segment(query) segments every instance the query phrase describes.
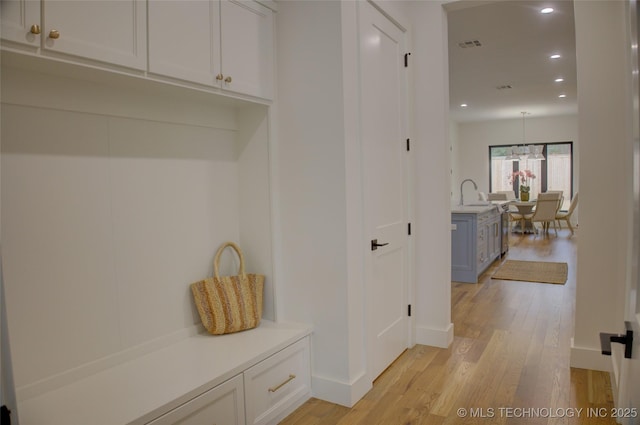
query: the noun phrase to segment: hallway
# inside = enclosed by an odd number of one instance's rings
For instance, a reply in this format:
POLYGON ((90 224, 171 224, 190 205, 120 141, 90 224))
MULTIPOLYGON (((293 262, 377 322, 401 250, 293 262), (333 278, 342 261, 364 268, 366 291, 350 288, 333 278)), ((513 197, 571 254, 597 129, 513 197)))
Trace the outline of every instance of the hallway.
POLYGON ((351 409, 315 399, 310 400, 281 423, 285 425, 468 424, 616 424, 609 411, 613 406, 608 373, 569 368, 570 339, 572 334, 576 276, 576 252, 578 235, 571 237, 565 227, 556 235, 512 235, 507 259, 567 262, 570 268, 566 285, 493 280, 491 276, 502 262, 497 261, 481 276, 479 284, 452 283, 452 317, 455 335, 453 343, 447 350, 417 345, 400 356, 375 382, 372 390, 351 409))

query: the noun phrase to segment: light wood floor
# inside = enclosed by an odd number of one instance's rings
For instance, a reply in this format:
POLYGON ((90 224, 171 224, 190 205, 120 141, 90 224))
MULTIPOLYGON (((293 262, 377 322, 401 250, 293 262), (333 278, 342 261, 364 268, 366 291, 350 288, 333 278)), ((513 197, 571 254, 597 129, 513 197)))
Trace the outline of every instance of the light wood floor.
POLYGON ((312 398, 283 421, 282 425, 329 425, 490 424, 616 424, 610 417, 598 418, 593 412, 605 412, 613 406, 608 373, 569 368, 570 342, 573 326, 577 236, 570 237, 569 231, 563 228, 557 238, 552 230, 550 236, 513 235, 509 253, 501 260, 495 262, 483 275, 479 284, 452 283, 452 314, 455 335, 453 344, 447 349, 443 349, 418 345, 406 351, 374 382, 373 388, 351 409, 312 398), (490 277, 505 259, 533 260, 567 262, 569 266, 568 283, 561 285, 494 280, 490 277))

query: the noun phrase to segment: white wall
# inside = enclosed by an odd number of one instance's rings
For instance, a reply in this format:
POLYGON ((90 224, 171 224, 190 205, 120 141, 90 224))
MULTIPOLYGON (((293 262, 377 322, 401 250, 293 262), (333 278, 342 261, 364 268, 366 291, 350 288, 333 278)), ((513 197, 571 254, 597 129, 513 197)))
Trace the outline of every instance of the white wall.
POLYGON ((628 257, 627 253, 630 211, 625 208, 631 195, 632 164, 631 123, 629 114, 631 89, 627 73, 632 68, 626 61, 626 48, 624 2, 599 2, 579 1, 574 3, 576 23, 576 36, 579 102, 580 166, 582 170, 580 199, 581 209, 578 255, 575 325, 570 364, 574 367, 607 370, 610 366, 610 359, 600 354, 599 332, 622 332, 624 328, 624 291, 628 257))
POLYGON ((451 272, 450 191, 451 174, 448 100, 448 59, 446 14, 442 6, 444 2, 431 1, 427 2, 410 2, 408 14, 411 18, 413 48, 411 59, 414 80, 412 89, 413 101, 415 182, 413 182, 415 210, 415 341, 420 344, 447 347, 453 339, 453 325, 451 321, 451 272))
POLYGON ((449 127, 450 151, 451 174, 450 179, 450 196, 452 205, 456 204, 456 198, 459 198, 459 183, 463 179, 460 177, 462 169, 460 163, 463 152, 461 152, 458 131, 458 124, 451 120, 449 127))
MULTIPOLYGON (((351 405, 351 385, 364 370, 363 357, 364 344, 362 334, 354 336, 355 344, 351 344, 349 309, 358 309, 363 300, 362 293, 350 293, 349 267, 359 268, 361 262, 347 264, 347 221, 345 115, 343 61, 341 2, 307 1, 281 2, 276 18, 278 51, 287 53, 278 55, 277 74, 279 84, 277 101, 278 129, 275 184, 279 200, 278 234, 280 262, 278 266, 278 318, 309 323, 314 326, 312 341, 313 393, 320 398, 351 405), (350 356, 359 358, 358 370, 351 371, 350 356)), ((360 315, 356 328, 364 326, 360 315)))
MULTIPOLYGON (((2 239, 4 278, 16 384, 19 396, 58 384, 80 370, 85 372, 104 366, 131 351, 166 343, 196 330, 199 321, 188 285, 213 274, 212 260, 219 245, 226 240, 244 241, 247 253, 247 271, 267 274, 265 316, 273 316, 269 227, 267 129, 264 106, 241 114, 234 108, 219 106, 205 97, 174 96, 160 87, 147 91, 86 81, 2 66, 2 239)), ((228 255, 221 272, 235 275, 237 265, 228 255)))
MULTIPOLYGON (((459 204, 460 196, 460 183, 463 179, 472 178, 478 185, 478 190, 489 194, 489 145, 500 145, 517 144, 522 142, 522 118, 515 118, 511 120, 503 120, 457 123, 458 139, 458 156, 459 160, 458 181, 453 183, 454 190, 453 201, 459 204)), ((526 143, 557 142, 573 141, 574 166, 574 193, 578 192, 579 186, 579 171, 580 143, 578 139, 578 117, 574 115, 548 117, 535 117, 531 116, 526 118, 526 143)), ((470 184, 465 184, 464 189, 465 202, 469 199, 477 199, 477 193, 470 184)))

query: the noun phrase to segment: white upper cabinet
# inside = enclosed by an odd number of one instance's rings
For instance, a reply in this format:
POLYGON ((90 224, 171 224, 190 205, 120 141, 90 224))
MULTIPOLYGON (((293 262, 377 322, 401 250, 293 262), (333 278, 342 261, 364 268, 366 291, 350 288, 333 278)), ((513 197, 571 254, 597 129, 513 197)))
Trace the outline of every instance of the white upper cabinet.
POLYGON ((40 0, 0 0, 1 34, 3 39, 26 45, 32 46, 36 48, 40 46, 41 21, 40 10, 40 0))
POLYGON ((215 78, 220 72, 220 22, 219 3, 215 1, 189 0, 183 1, 149 0, 148 5, 149 20, 148 24, 149 46, 149 72, 193 82, 209 85, 219 84, 215 78))
POLYGON ((95 61, 148 72, 148 76, 161 76, 206 86, 212 89, 269 100, 273 98, 274 60, 274 13, 272 9, 253 0, 0 0, 3 47, 36 55, 60 58, 72 62, 95 61))
POLYGON ((273 12, 255 1, 217 0, 204 1, 200 0, 174 1, 160 0, 149 0, 149 72, 156 74, 221 88, 227 91, 268 99, 272 99, 273 83, 273 12))
POLYGON ((141 70, 146 70, 146 0, 85 0, 81 1, 69 0, 1 0, 2 26, 2 38, 22 45, 31 46, 43 53, 56 55, 60 53, 141 70))
POLYGON ((146 69, 146 0, 85 0, 81 1, 67 0, 43 0, 42 5, 42 47, 44 51, 58 52, 137 69, 146 69))
POLYGON ((271 99, 273 96, 273 11, 254 1, 224 0, 221 3, 221 45, 223 84, 223 88, 233 91, 271 99))

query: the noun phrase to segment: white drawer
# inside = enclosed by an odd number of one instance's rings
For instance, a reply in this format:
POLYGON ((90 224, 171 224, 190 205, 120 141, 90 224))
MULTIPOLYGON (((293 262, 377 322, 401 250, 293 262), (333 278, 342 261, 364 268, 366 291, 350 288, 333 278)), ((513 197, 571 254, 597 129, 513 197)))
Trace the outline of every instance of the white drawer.
POLYGON ((204 424, 227 425, 245 425, 243 381, 242 373, 234 377, 158 418, 150 422, 148 425, 200 425, 204 424))
POLYGON ((310 372, 309 345, 308 336, 252 367, 244 372, 246 425, 262 425, 271 424, 282 418, 284 414, 288 414, 300 404, 310 397, 310 372))

